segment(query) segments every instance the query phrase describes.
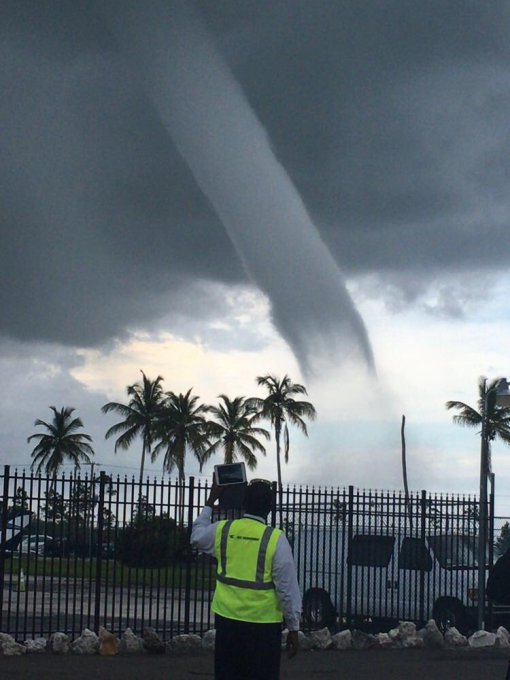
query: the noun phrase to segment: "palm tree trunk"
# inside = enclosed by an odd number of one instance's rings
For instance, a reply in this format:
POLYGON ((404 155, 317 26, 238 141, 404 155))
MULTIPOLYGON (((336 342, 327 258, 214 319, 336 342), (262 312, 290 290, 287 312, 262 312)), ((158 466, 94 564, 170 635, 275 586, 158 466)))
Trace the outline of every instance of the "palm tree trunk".
POLYGON ((225 443, 225 452, 224 463, 227 464, 232 464, 233 462, 233 442, 229 441, 225 443))
POLYGON ((185 450, 183 445, 181 450, 178 455, 177 465, 178 471, 178 480, 179 488, 178 495, 179 517, 179 522, 182 527, 184 524, 184 516, 185 512, 184 503, 185 475, 185 471, 184 467, 185 461, 185 450))
POLYGON ((140 470, 139 483, 139 496, 140 498, 142 494, 143 478, 145 460, 146 450, 146 439, 144 436, 143 440, 143 444, 141 462, 140 470))
POLYGON ((283 529, 283 509, 282 511, 283 495, 282 483, 281 466, 280 439, 281 429, 281 422, 278 418, 275 422, 275 437, 276 441, 277 463, 278 494, 279 502, 279 507, 280 529, 283 529))

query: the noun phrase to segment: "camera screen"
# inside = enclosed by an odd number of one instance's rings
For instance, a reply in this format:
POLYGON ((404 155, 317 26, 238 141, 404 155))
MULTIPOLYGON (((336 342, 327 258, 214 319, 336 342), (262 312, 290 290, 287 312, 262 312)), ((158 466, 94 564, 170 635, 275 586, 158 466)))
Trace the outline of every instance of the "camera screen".
POLYGON ((234 463, 236 464, 220 465, 216 466, 216 476, 217 484, 220 485, 236 484, 246 482, 246 477, 243 463, 234 463))

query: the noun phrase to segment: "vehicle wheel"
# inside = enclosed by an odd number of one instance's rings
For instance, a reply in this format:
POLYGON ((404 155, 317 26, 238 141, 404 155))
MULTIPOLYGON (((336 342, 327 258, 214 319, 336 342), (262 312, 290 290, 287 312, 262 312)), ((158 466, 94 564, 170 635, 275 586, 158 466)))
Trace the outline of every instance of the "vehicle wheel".
POLYGON ((454 627, 458 629, 461 634, 465 635, 468 633, 469 621, 465 608, 460 601, 453 598, 445 598, 435 603, 433 611, 433 617, 441 633, 444 634, 449 628, 454 627))
POLYGON ((336 613, 328 592, 321 588, 310 588, 305 593, 303 600, 303 616, 304 626, 309 629, 314 630, 320 629, 326 627, 331 628, 335 628, 336 622, 336 613))

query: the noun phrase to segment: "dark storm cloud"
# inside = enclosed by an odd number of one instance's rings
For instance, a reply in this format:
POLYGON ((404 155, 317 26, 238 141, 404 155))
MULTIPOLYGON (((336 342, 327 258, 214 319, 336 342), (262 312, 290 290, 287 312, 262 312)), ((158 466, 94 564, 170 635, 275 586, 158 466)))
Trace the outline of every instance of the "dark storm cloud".
MULTIPOLYGON (((225 3, 224 50, 270 135, 283 165, 287 168, 342 267, 353 272, 428 268, 472 267, 473 263, 505 263, 510 242, 508 226, 508 189, 510 128, 506 120, 510 102, 508 87, 509 46, 508 33, 510 14, 508 3, 456 2, 319 2, 264 3, 264 11, 250 3, 238 4, 237 23, 225 18, 236 3, 225 3)), ((210 2, 203 3, 211 20, 219 13, 210 2)))
MULTIPOLYGON (((508 192, 509 165, 508 4, 501 2, 315 2, 295 0, 247 3, 207 1, 197 3, 207 25, 268 134, 275 153, 299 191, 318 228, 343 271, 353 274, 400 275, 401 286, 412 279, 413 291, 442 273, 506 265, 510 243, 508 192)), ((241 282, 246 276, 229 238, 120 53, 101 13, 91 2, 19 2, 3 4, 0 26, 0 124, 1 238, 0 261, 0 332, 16 337, 55 340, 72 344, 94 344, 171 310, 174 291, 182 293, 193 279, 241 282)))
POLYGON ((138 324, 167 310, 154 309, 156 295, 187 284, 188 279, 199 276, 229 280, 243 276, 226 236, 143 94, 134 87, 130 73, 117 56, 111 38, 99 24, 76 4, 73 13, 58 12, 51 3, 33 14, 20 11, 31 7, 31 3, 16 3, 2 29, 2 88, 1 190, 3 198, 0 301, 2 312, 1 329, 18 337, 54 339, 75 344, 91 344, 122 330, 134 319, 138 324))

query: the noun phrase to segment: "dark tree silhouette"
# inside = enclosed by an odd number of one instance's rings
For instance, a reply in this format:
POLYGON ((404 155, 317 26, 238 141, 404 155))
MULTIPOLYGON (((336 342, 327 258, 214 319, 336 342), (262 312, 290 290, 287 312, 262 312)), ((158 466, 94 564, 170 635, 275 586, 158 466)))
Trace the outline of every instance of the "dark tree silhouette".
POLYGON ((167 392, 163 401, 160 415, 157 421, 155 433, 158 441, 152 453, 152 460, 155 460, 160 453, 164 452, 163 470, 170 472, 177 468, 179 480, 183 482, 185 478, 185 462, 186 454, 189 450, 197 457, 201 469, 207 457, 206 451, 210 448, 207 432, 207 424, 206 415, 209 409, 205 404, 199 404, 199 396, 191 396, 192 388, 184 394, 177 394, 173 392, 167 392))
POLYGON ((31 469, 35 468, 38 474, 44 469, 49 476, 55 477, 63 464, 69 462, 79 469, 81 463, 90 464, 94 451, 90 443, 92 439, 89 435, 79 431, 83 426, 81 418, 73 418, 74 408, 62 407, 59 411, 53 406, 49 407, 53 412, 53 418, 49 423, 38 418, 33 425, 46 428, 46 433, 36 433, 28 437, 27 442, 34 440, 38 442, 31 453, 32 460, 31 469))
POLYGON ((265 456, 266 450, 257 438, 264 437, 267 441, 271 436, 265 429, 252 426, 255 410, 249 408, 244 397, 236 397, 232 400, 222 393, 219 397, 221 401, 218 406, 209 407, 214 420, 209 421, 208 428, 209 436, 212 443, 206 455, 212 455, 222 448, 224 452, 224 463, 229 464, 235 462, 240 458, 245 461, 249 469, 255 469, 257 462, 255 451, 265 456))
POLYGON ((256 379, 258 385, 265 388, 269 394, 264 398, 253 397, 247 400, 248 407, 253 408, 256 412, 253 422, 263 419, 269 420, 275 433, 278 483, 280 498, 280 525, 283 526, 283 519, 281 507, 282 497, 281 450, 281 437, 283 433, 284 459, 288 463, 289 447, 289 437, 288 424, 296 426, 308 437, 308 433, 305 418, 312 420, 316 419, 316 411, 313 405, 309 402, 294 399, 298 395, 307 395, 307 390, 303 385, 293 382, 286 374, 281 380, 271 374, 260 376, 256 379))
POLYGON ((146 455, 151 453, 151 448, 154 441, 154 432, 156 423, 162 412, 163 392, 161 383, 163 379, 160 375, 154 380, 150 380, 142 370, 142 381, 127 387, 128 403, 110 402, 102 406, 103 413, 115 412, 123 416, 124 420, 110 427, 105 435, 106 439, 119 435, 115 443, 115 453, 120 449, 127 450, 138 436, 142 438, 142 450, 139 479, 140 489, 143 483, 143 475, 146 455))

